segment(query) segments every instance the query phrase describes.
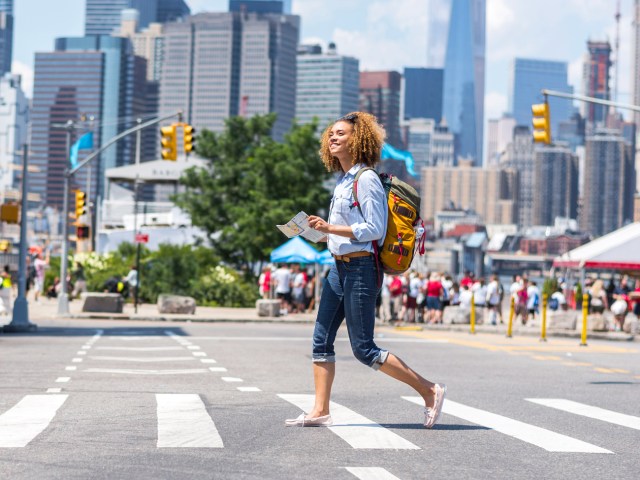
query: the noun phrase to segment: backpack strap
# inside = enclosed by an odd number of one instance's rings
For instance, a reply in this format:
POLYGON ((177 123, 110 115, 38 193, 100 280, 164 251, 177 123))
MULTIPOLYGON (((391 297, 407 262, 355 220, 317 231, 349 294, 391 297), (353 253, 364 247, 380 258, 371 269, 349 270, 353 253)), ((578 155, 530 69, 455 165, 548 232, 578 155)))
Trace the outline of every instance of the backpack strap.
MULTIPOLYGON (((352 207, 357 207, 361 215, 364 219, 364 217, 357 195, 357 187, 358 181, 361 175, 367 170, 371 170, 377 173, 375 169, 371 167, 362 167, 356 174, 354 180, 352 189, 352 193, 354 200, 352 207)), ((378 288, 382 287, 381 286, 381 278, 379 264, 379 247, 377 241, 371 241, 374 251, 374 255, 376 266, 378 281, 378 288)))

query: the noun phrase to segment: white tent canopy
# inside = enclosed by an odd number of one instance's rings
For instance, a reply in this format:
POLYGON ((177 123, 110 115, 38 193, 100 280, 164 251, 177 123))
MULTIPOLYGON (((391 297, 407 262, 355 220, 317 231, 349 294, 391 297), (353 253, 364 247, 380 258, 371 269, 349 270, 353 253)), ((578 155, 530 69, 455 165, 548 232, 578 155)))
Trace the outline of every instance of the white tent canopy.
POLYGON ((640 223, 633 223, 570 251, 554 259, 553 266, 557 268, 586 269, 627 270, 640 270, 640 223))

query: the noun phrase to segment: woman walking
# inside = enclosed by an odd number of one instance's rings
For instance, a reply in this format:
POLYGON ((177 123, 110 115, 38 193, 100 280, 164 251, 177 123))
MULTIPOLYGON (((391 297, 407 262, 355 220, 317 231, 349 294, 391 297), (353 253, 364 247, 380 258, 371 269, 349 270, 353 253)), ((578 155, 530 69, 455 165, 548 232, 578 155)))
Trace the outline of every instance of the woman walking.
POLYGON ((309 216, 309 226, 327 235, 328 247, 336 260, 328 275, 327 284, 322 293, 313 336, 313 372, 315 387, 315 402, 312 410, 286 422, 286 426, 328 426, 332 424, 330 409, 331 390, 335 375, 335 357, 334 342, 338 329, 345 318, 353 353, 360 362, 409 385, 419 393, 425 401, 424 426, 429 429, 439 420, 447 387, 430 382, 411 369, 397 356, 378 347, 374 341, 375 308, 376 298, 382 282, 382 272, 373 253, 373 242, 379 242, 384 237, 387 221, 387 205, 385 192, 375 171, 365 171, 357 182, 359 205, 354 205, 352 190, 355 176, 362 167, 375 167, 379 161, 385 133, 383 129, 370 114, 355 112, 342 117, 326 129, 322 137, 320 155, 328 171, 343 173, 335 188, 330 208, 328 222, 317 216, 309 216))

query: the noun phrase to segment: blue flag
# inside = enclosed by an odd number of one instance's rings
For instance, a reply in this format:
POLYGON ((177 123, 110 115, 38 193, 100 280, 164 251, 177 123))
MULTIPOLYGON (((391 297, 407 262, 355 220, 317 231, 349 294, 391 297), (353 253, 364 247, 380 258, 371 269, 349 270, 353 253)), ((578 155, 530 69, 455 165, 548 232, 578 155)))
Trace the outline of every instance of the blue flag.
POLYGON ((384 143, 381 154, 381 159, 391 159, 395 160, 404 161, 408 173, 416 178, 417 174, 414 169, 414 161, 413 157, 411 153, 407 151, 400 150, 394 147, 387 143, 384 143))
POLYGON ((89 149, 93 149, 93 132, 87 132, 74 143, 71 148, 70 153, 70 160, 71 168, 77 167, 78 163, 78 156, 79 150, 89 149))

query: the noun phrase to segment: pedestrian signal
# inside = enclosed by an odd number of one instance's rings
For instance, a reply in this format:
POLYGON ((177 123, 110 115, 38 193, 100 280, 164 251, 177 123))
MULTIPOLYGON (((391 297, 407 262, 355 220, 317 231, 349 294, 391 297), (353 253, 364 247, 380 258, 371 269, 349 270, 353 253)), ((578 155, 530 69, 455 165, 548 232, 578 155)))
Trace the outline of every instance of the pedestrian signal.
POLYGON ((196 131, 194 127, 188 124, 184 124, 184 149, 185 153, 189 153, 195 150, 195 135, 196 131))
POLYGON ((172 123, 172 125, 160 128, 161 134, 161 143, 162 151, 161 153, 162 159, 166 160, 177 161, 177 142, 176 125, 172 123))
POLYGON ((548 145, 551 144, 551 137, 550 114, 548 102, 545 103, 532 105, 532 111, 533 117, 532 121, 533 129, 533 139, 535 143, 543 143, 548 145))
POLYGON ((86 193, 78 190, 75 195, 75 216, 77 220, 83 215, 87 213, 86 202, 86 193))
POLYGON ((86 239, 90 238, 90 227, 87 225, 78 225, 76 228, 76 235, 77 239, 86 239))

